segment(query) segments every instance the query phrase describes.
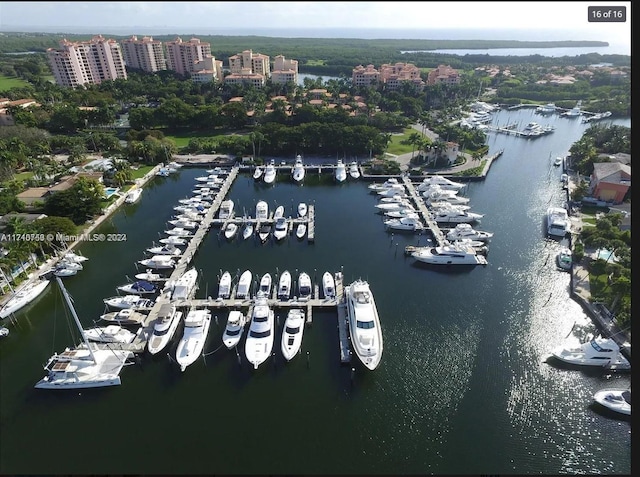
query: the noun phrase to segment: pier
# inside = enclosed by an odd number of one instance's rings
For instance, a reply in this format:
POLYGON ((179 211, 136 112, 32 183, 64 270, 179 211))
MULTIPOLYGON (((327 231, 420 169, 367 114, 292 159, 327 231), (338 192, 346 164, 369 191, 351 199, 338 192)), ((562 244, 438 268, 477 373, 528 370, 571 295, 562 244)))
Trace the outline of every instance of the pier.
POLYGON ((410 196, 416 207, 424 225, 428 229, 439 246, 445 245, 446 240, 444 235, 437 223, 433 218, 424 201, 419 195, 411 180, 407 176, 403 176, 403 182, 410 196))

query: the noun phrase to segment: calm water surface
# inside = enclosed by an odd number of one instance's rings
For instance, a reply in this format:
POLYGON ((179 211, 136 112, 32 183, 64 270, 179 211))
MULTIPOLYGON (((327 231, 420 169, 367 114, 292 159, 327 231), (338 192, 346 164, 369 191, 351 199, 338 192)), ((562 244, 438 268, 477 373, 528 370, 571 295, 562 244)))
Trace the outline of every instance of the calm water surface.
MULTIPOLYGON (((307 271, 316 282, 324 271, 343 271, 347 283, 360 277, 370 282, 381 316, 385 345, 381 366, 372 373, 357 365, 340 365, 336 313, 314 311, 313 324, 305 330, 302 354, 286 364, 278 349, 284 316, 279 312, 274 355, 254 373, 241 356, 220 346, 226 313, 216 312, 205 348, 206 356, 181 373, 169 356, 143 356, 139 364, 122 369, 122 386, 107 389, 49 392, 32 388, 43 375, 42 365, 52 353, 72 344, 67 309, 55 283, 37 302, 19 314, 9 336, 0 343, 0 472, 5 473, 387 473, 566 473, 630 474, 631 425, 593 409, 590 396, 605 386, 630 387, 630 375, 561 369, 544 362, 546 354, 571 334, 582 338, 594 329, 581 307, 569 298, 569 274, 558 271, 552 262, 560 243, 544 239, 543 216, 549 204, 564 205, 559 169, 552 166, 553 157, 564 154, 588 126, 579 121, 555 116, 542 119, 529 110, 498 113, 495 123, 552 122, 557 132, 533 141, 504 135, 489 135, 490 153, 505 148, 484 181, 469 184, 465 192, 474 211, 486 214, 478 228, 494 232, 486 267, 456 271, 424 268, 402 254, 405 244, 425 243, 425 237, 386 233, 364 181, 338 185, 309 171, 303 186, 295 185, 282 173, 274 187, 257 186, 250 177, 240 175, 230 192, 238 211, 253 214, 258 200, 286 207, 286 215, 294 215, 297 203, 303 200, 316 206, 316 238, 313 244, 290 237, 280 244, 221 239, 213 227, 193 260, 200 273, 198 297, 215 296, 220 271, 266 273, 307 271)), ((179 199, 189 195, 202 169, 184 169, 175 177, 153 179, 137 204, 121 208, 98 232, 127 233, 126 243, 86 243, 80 249, 89 258, 80 274, 65 281, 82 322, 89 327, 103 310, 102 300, 137 272, 134 264, 161 235, 179 199)), ((630 120, 614 121, 630 127, 630 120)))

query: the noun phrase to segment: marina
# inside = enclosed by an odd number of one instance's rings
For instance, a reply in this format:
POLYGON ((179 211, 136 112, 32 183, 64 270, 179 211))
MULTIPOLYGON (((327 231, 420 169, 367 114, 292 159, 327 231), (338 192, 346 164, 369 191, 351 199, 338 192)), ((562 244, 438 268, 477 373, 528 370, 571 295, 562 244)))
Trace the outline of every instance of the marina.
MULTIPOLYGON (((474 207, 486 213, 480 228, 494 232, 489 266, 463 270, 419 269, 402 253, 406 245, 424 245, 427 234, 388 234, 372 207, 380 200, 367 191, 368 177, 336 186, 329 174, 302 187, 284 179, 267 190, 242 171, 224 197, 234 200, 237 210, 252 210, 258 200, 285 205, 290 212, 300 201, 314 206, 315 243, 311 248, 306 240, 226 240, 217 234, 217 225, 206 234, 185 270, 193 266, 199 270, 198 288, 191 300, 215 298, 220 275, 228 269, 234 277, 249 268, 258 277, 269 271, 274 278, 289 269, 295 279, 303 269, 312 277, 314 301, 323 271, 342 272, 345 285, 363 277, 373 285, 384 334, 385 354, 374 372, 364 371, 349 353, 348 329, 337 326, 347 315, 339 299, 332 306, 313 306, 299 356, 287 362, 277 348, 288 307, 274 307, 276 327, 275 356, 257 370, 248 367, 241 350, 227 348, 221 340, 229 308, 212 306, 211 324, 202 355, 182 373, 173 358, 182 329, 162 353, 138 355, 138 364, 122 368, 122 384, 111 389, 61 393, 33 389, 52 348, 59 351, 73 342, 65 331, 62 302, 55 286, 22 312, 0 345, 3 384, 2 467, 7 473, 92 473, 99 458, 101 473, 158 473, 172 467, 176 453, 208 452, 212 445, 193 433, 193 420, 185 418, 184 409, 203 410, 203 422, 225 430, 225 438, 215 439, 216 459, 188 459, 179 468, 188 473, 285 473, 312 469, 321 473, 397 473, 399 463, 406 473, 630 473, 631 424, 603 416, 590 406, 592 394, 604 387, 629 388, 630 374, 571 371, 540 363, 544 355, 571 333, 582 338, 594 330, 580 305, 569 298, 571 274, 557 269, 554 262, 559 243, 547 239, 542 219, 548 205, 562 205, 566 193, 560 185, 561 169, 550 166, 548 157, 564 153, 586 125, 557 119, 555 133, 532 141, 501 134, 489 136, 490 155, 505 149, 484 179, 469 182, 466 193, 474 207), (88 415, 111 415, 124 404, 143 407, 145 435, 150 454, 141 455, 138 446, 123 446, 115 452, 88 439, 77 440, 77 425, 88 415), (299 439, 290 440, 290 429, 281 426, 283 414, 298 422, 299 439), (237 443, 241 441, 256 459, 238 463, 237 443), (59 459, 72 440, 75 454, 89 458, 59 459), (38 447, 41 459, 28 459, 20 449, 38 447), (272 458, 289 445, 287 464, 272 458), (238 426, 238 414, 226 410, 242 409, 244 426, 238 426), (329 450, 320 455, 313 441, 329 450), (469 459, 458 458, 463 448, 469 459), (166 412, 169 402, 177 412, 166 412)), ((98 228, 98 232, 127 234, 127 243, 82 243, 80 249, 92 265, 64 282, 86 327, 103 312, 103 301, 127 275, 145 271, 133 265, 164 229, 177 201, 189 194, 202 169, 186 167, 173 176, 153 178, 138 202, 116 212, 98 228)), ((106 427, 102 433, 115 443, 121 430, 106 427)), ((522 109, 520 121, 531 120, 522 109)))

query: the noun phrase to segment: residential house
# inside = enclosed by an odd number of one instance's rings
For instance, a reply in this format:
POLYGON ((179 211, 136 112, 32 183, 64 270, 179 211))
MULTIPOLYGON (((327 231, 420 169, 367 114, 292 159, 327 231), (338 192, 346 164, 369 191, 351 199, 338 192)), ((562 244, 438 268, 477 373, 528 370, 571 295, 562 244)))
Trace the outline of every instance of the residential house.
POLYGON ((590 184, 589 188, 592 197, 598 200, 614 204, 619 204, 623 202, 631 185, 631 167, 627 165, 616 162, 605 162, 603 163, 594 163, 594 170, 590 178, 590 184))

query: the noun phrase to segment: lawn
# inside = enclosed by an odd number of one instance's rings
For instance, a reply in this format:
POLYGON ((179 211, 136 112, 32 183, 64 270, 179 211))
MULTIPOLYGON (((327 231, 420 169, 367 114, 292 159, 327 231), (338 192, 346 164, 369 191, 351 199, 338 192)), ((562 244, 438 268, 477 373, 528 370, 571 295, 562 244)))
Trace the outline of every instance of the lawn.
POLYGON ((182 148, 188 145, 190 140, 194 138, 211 139, 215 139, 222 136, 227 135, 231 132, 226 130, 222 130, 215 133, 198 131, 181 133, 165 134, 165 138, 171 140, 175 143, 178 148, 182 148))
POLYGON ((153 169, 154 166, 148 165, 144 166, 140 166, 137 170, 132 169, 132 176, 133 180, 135 180, 141 178, 146 174, 153 169))
POLYGON ((412 133, 417 131, 412 128, 407 128, 400 134, 394 133, 391 137, 391 141, 390 141, 387 149, 387 153, 395 155, 399 155, 407 153, 415 152, 416 148, 410 144, 403 144, 402 142, 407 140, 412 133))
POLYGON ((29 83, 21 79, 17 78, 9 77, 2 75, 0 75, 0 91, 5 91, 9 90, 13 88, 20 88, 24 87, 29 86, 29 83))

